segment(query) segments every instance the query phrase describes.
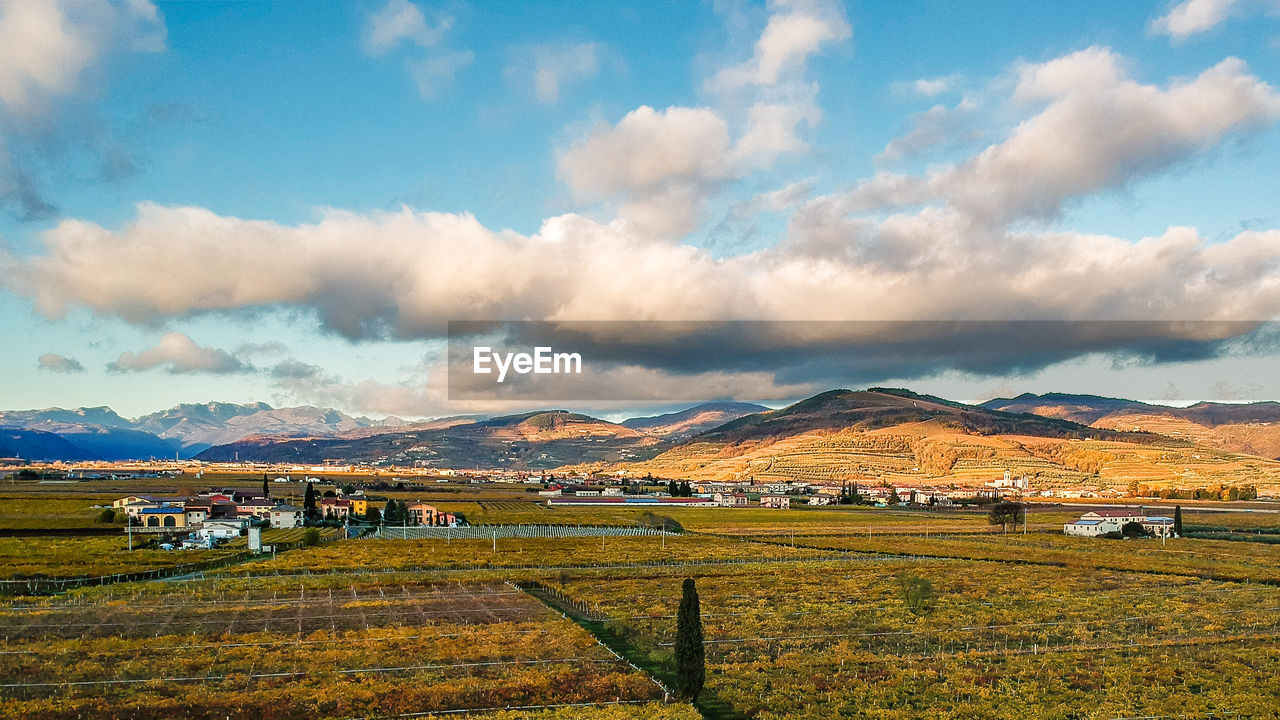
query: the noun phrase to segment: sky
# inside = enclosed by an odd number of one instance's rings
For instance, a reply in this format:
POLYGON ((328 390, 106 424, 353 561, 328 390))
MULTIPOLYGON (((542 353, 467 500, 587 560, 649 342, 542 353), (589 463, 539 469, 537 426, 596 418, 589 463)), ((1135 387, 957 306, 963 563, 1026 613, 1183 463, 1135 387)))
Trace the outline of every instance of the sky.
POLYGON ((776 405, 836 386, 897 385, 969 402, 1028 391, 1084 392, 1174 403, 1280 399, 1280 356, 1270 324, 1280 313, 1280 2, 1269 0, 1038 3, 989 1, 876 2, 805 0, 609 3, 372 0, 356 2, 0 1, 0 273, 0 408, 110 406, 130 417, 189 401, 329 405, 353 414, 415 418, 510 409, 563 399, 450 398, 445 361, 449 320, 780 322, 767 338, 657 338, 626 358, 606 331, 584 340, 591 386, 636 388, 626 404, 595 402, 581 392, 570 405, 617 414, 727 397, 776 405), (975 323, 907 346, 891 321, 975 323), (817 341, 807 320, 846 323, 817 341), (1040 321, 1063 322, 1046 352, 1040 321), (1129 333, 1105 322, 1159 321, 1129 333), (1011 322, 1009 334, 992 334, 990 322, 1011 322))

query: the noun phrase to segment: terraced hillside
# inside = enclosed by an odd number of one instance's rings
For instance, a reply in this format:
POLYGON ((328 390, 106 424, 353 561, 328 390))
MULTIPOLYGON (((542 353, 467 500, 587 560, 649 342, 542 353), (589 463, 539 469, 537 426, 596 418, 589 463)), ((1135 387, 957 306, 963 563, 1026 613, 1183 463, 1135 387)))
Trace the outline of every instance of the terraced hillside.
POLYGON ((1036 489, 1083 487, 1128 489, 1134 481, 1154 490, 1166 487, 1256 486, 1260 488, 1280 485, 1280 462, 1205 446, 1199 439, 1132 431, 1132 427, 1091 427, 1065 420, 988 410, 899 391, 873 390, 864 392, 832 391, 779 410, 746 417, 703 434, 648 461, 625 466, 642 473, 696 480, 753 480, 760 482, 787 480, 836 483, 848 481, 976 486, 1009 473, 1028 476, 1036 489))

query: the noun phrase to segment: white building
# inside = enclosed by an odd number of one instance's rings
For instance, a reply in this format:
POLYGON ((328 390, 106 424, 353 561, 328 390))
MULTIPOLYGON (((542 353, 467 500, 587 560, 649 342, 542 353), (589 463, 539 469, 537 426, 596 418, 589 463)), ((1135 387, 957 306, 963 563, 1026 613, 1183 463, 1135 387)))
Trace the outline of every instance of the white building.
POLYGON ((1088 537, 1094 537, 1113 532, 1120 532, 1122 524, 1111 519, 1086 519, 1082 518, 1072 523, 1064 524, 1064 534, 1069 535, 1088 537))
POLYGON ((206 520, 197 532, 197 536, 205 540, 213 539, 218 540, 234 539, 240 536, 242 531, 248 527, 250 520, 246 517, 233 519, 214 519, 206 520))
POLYGON ((305 516, 305 510, 298 507, 286 504, 281 504, 272 508, 269 515, 271 527, 276 528, 287 528, 302 527, 305 516))
POLYGON ((716 504, 725 507, 744 507, 748 505, 748 499, 747 494, 731 492, 716 492, 713 497, 716 504))
POLYGON ((789 509, 791 505, 791 497, 783 495, 765 495, 760 497, 760 506, 763 507, 781 509, 789 509))

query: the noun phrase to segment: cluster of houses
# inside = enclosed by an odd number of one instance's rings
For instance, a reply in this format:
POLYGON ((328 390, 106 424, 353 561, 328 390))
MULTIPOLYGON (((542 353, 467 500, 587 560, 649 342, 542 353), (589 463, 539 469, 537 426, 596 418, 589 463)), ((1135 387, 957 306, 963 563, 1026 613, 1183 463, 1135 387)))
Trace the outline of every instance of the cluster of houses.
POLYGON ((614 479, 592 478, 583 482, 551 482, 537 493, 551 506, 641 504, 731 508, 749 506, 757 498, 760 507, 788 509, 796 505, 823 506, 839 504, 843 495, 855 489, 862 502, 879 506, 906 505, 946 507, 965 502, 986 502, 1023 495, 1029 486, 1025 477, 1012 478, 1007 472, 1004 478, 991 481, 980 487, 942 487, 892 486, 885 484, 850 485, 809 483, 801 481, 758 482, 754 480, 693 482, 687 487, 692 496, 679 497, 663 491, 636 493, 614 479))
POLYGON ((1175 525, 1174 518, 1162 516, 1149 516, 1140 509, 1104 509, 1085 513, 1076 521, 1064 524, 1064 534, 1085 537, 1097 537, 1123 533, 1123 528, 1130 523, 1135 523, 1141 526, 1146 533, 1159 537, 1173 537, 1175 525))
MULTIPOLYGON (((293 528, 304 526, 307 516, 304 508, 240 490, 209 490, 187 498, 166 498, 132 494, 112 502, 112 508, 126 515, 130 526, 150 531, 192 531, 203 540, 219 541, 240 536, 250 527, 293 528)), ((316 499, 316 512, 320 519, 343 522, 368 516, 371 500, 357 493, 343 497, 325 497, 316 499)), ((455 525, 460 522, 458 517, 426 503, 403 503, 404 515, 400 522, 417 525, 455 525)))

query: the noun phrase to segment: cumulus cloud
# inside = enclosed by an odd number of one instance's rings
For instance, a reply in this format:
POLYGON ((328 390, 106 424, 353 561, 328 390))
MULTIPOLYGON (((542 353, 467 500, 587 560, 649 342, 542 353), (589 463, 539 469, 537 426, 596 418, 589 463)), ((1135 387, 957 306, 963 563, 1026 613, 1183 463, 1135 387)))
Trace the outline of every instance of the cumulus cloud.
MULTIPOLYGON (((848 191, 807 199, 813 188, 803 184, 760 195, 754 205, 760 212, 797 205, 783 240, 771 247, 721 255, 645 231, 636 218, 690 202, 681 195, 733 180, 742 172, 729 123, 711 108, 640 108, 615 125, 602 125, 561 155, 561 177, 584 200, 621 198, 619 219, 603 223, 572 213, 550 218, 532 235, 489 229, 467 214, 325 211, 311 223, 286 224, 225 216, 203 208, 139 205, 135 218, 116 228, 68 219, 34 238, 40 250, 30 257, 0 256, 0 283, 33 300, 37 311, 54 318, 76 307, 150 326, 189 316, 249 314, 282 308, 310 310, 326 331, 352 338, 437 339, 449 320, 508 318, 568 320, 913 320, 1222 321, 1223 325, 1176 324, 1082 331, 1039 352, 1036 339, 969 332, 948 341, 977 353, 971 367, 1037 367, 1079 353, 1133 347, 1154 357, 1202 356, 1222 350, 1222 341, 1249 333, 1249 321, 1280 316, 1280 230, 1257 230, 1211 241, 1192 228, 1173 227, 1139 240, 1045 228, 1021 220, 1051 216, 1069 200, 1123 186, 1211 149, 1231 137, 1273 124, 1280 113, 1276 93, 1235 59, 1164 86, 1136 83, 1109 50, 1091 49, 1055 61, 1017 66, 1008 106, 1028 114, 1008 135, 967 160, 918 175, 882 173, 848 191)), ((921 335, 912 353, 884 344, 872 325, 841 325, 832 339, 804 324, 783 323, 783 330, 736 345, 709 333, 702 349, 732 358, 735 373, 768 373, 779 386, 876 370, 865 358, 889 358, 922 373, 939 365, 924 356, 939 344, 921 335)), ((418 381, 361 386, 295 361, 271 367, 272 381, 320 397, 375 398, 387 413, 442 402, 418 381)), ((682 376, 711 371, 655 350, 633 366, 682 376)), ((116 363, 163 365, 145 351, 116 363)), ((623 373, 627 359, 617 358, 611 369, 623 373)))
POLYGON ((851 34, 851 29, 838 3, 824 0, 770 0, 770 15, 766 27, 755 44, 752 58, 741 64, 723 69, 709 81, 709 87, 716 90, 730 90, 747 86, 768 86, 777 84, 791 76, 802 74, 809 58, 830 44, 848 39, 851 34))
POLYGON ((573 84, 594 77, 600 69, 604 46, 597 42, 542 44, 517 50, 515 62, 507 68, 506 74, 509 79, 528 86, 539 101, 548 104, 558 103, 562 90, 573 84))
POLYGON ((76 359, 56 353, 44 353, 39 358, 37 364, 40 369, 53 372, 68 373, 80 373, 85 371, 84 366, 76 359))
POLYGON ((399 51, 406 71, 424 99, 433 100, 453 84, 456 75, 474 61, 474 54, 469 50, 457 50, 447 47, 445 41, 455 22, 453 16, 437 11, 430 11, 432 18, 418 5, 408 0, 391 0, 384 6, 367 16, 362 37, 362 47, 370 56, 384 56, 399 51))
POLYGON ((1184 0, 1175 5, 1164 15, 1153 21, 1152 28, 1156 32, 1169 35, 1177 39, 1183 38, 1209 30, 1224 21, 1238 4, 1238 0, 1184 0))
POLYGON ((0 56, 0 102, 9 112, 24 113, 40 109, 51 99, 69 94, 76 90, 83 75, 110 50, 117 48, 134 51, 154 51, 163 49, 165 36, 164 26, 156 7, 147 0, 133 0, 123 3, 47 2, 14 2, 0 4, 0 46, 6 49, 0 56))
POLYGON ((131 351, 123 352, 117 360, 108 365, 108 369, 117 372, 133 372, 162 367, 170 374, 189 374, 198 373, 221 374, 244 372, 253 368, 231 353, 220 349, 196 344, 190 337, 178 332, 170 332, 163 336, 156 345, 136 353, 131 351))
POLYGON ((579 201, 596 201, 622 196, 624 205, 620 215, 643 230, 660 234, 685 234, 697 223, 708 188, 738 173, 727 121, 711 108, 670 107, 660 111, 645 105, 630 112, 615 125, 601 124, 559 156, 557 173, 579 201))
POLYGON ((1172 81, 1167 87, 1138 83, 1127 76, 1121 58, 1105 48, 1093 47, 1049 62, 1019 66, 1012 103, 1044 108, 1019 124, 1006 138, 958 165, 935 169, 926 176, 904 178, 900 176, 877 177, 861 184, 850 195, 884 197, 888 208, 905 197, 910 203, 925 201, 930 195, 957 208, 975 222, 996 226, 1021 218, 1053 218, 1068 200, 1117 188, 1162 171, 1220 145, 1225 139, 1271 127, 1280 116, 1280 93, 1249 72, 1244 62, 1231 57, 1191 79, 1172 81))

